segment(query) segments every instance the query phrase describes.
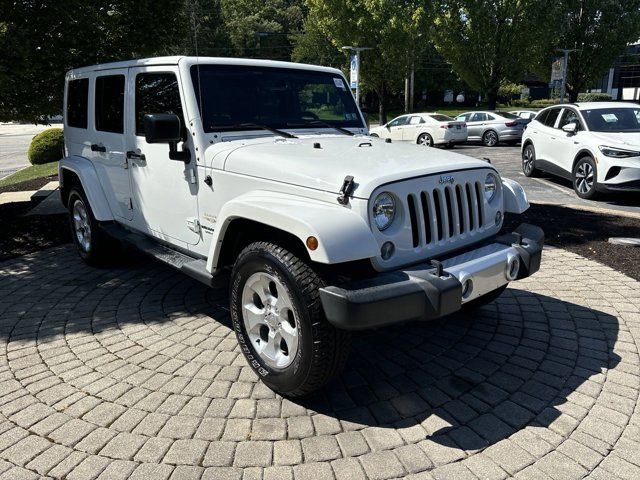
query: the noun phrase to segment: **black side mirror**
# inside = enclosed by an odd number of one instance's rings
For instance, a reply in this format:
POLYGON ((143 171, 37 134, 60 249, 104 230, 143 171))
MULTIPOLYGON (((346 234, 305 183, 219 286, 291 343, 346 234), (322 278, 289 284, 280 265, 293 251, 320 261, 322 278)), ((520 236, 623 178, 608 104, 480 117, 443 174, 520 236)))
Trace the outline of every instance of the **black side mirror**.
POLYGON ((177 151, 177 142, 181 140, 181 125, 180 118, 174 114, 146 114, 144 118, 145 139, 149 144, 160 143, 169 143, 169 159, 181 161, 186 163, 190 162, 190 150, 177 151))
POLYGON ((390 127, 389 123, 388 123, 384 125, 386 129, 390 131, 390 127))

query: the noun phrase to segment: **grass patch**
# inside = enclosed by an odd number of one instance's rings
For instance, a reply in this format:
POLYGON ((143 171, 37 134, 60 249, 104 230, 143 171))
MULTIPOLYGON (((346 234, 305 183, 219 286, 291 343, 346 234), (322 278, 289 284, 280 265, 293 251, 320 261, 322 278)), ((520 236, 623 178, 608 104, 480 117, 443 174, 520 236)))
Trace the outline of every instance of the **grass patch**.
POLYGON ((32 165, 16 172, 0 180, 0 187, 4 187, 36 179, 57 175, 58 171, 58 162, 49 163, 40 165, 32 165))

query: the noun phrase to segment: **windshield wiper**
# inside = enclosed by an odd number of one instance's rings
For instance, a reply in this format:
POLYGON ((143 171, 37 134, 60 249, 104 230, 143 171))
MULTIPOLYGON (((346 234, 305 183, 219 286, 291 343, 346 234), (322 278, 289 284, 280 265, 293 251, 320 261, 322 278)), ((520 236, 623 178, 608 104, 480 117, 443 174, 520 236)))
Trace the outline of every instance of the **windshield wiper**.
MULTIPOLYGON (((355 134, 348 129, 333 125, 327 122, 321 120, 317 120, 307 121, 303 120, 303 123, 300 125, 311 126, 322 126, 334 129, 340 132, 350 136, 355 134)), ((297 126, 298 124, 289 123, 286 125, 293 127, 297 126)))
POLYGON ((265 125, 253 123, 242 123, 232 126, 235 128, 241 127, 242 128, 256 128, 266 130, 271 132, 277 135, 283 136, 285 138, 297 138, 296 136, 290 133, 265 125))

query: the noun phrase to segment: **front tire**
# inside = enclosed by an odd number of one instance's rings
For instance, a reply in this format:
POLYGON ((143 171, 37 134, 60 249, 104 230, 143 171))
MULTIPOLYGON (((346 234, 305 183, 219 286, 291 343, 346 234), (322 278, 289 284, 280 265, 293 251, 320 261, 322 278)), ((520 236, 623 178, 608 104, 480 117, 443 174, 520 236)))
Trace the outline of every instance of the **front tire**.
POLYGON ((593 159, 589 156, 581 157, 574 167, 573 174, 573 184, 574 190, 579 197, 585 199, 592 199, 596 198, 598 194, 597 189, 597 168, 593 159))
POLYGON ((433 147, 434 143, 433 139, 431 135, 427 133, 424 133, 419 136, 417 140, 417 144, 424 146, 426 146, 433 147))
POLYGON ((497 133, 493 130, 488 130, 483 134, 482 141, 483 145, 487 147, 493 147, 497 145, 499 141, 499 138, 497 133))
POLYGON ((335 328, 325 318, 319 296, 319 289, 325 284, 307 263, 280 246, 266 242, 256 242, 246 247, 239 255, 232 271, 230 299, 232 321, 239 344, 250 366, 268 387, 284 396, 295 397, 305 395, 320 388, 343 369, 347 359, 350 343, 350 335, 346 332, 335 328))
POLYGON ((116 246, 116 242, 105 234, 100 228, 97 221, 94 216, 91 208, 82 190, 74 188, 69 192, 68 202, 70 226, 73 240, 79 254, 82 259, 88 264, 95 267, 104 266, 114 257, 114 251, 116 246))

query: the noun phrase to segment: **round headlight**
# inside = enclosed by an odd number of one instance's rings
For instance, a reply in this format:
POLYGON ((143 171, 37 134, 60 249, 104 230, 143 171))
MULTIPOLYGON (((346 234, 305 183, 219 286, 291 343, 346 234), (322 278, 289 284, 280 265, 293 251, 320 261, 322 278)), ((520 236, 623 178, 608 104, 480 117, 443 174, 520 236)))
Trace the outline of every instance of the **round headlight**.
POLYGON ((498 187, 498 180, 495 174, 490 173, 485 177, 484 189, 484 195, 487 202, 491 202, 495 195, 497 191, 498 187))
POLYGON ((380 231, 387 229, 393 222, 395 214, 395 202, 393 196, 387 192, 383 192, 377 196, 373 204, 372 208, 374 220, 377 227, 380 231))

